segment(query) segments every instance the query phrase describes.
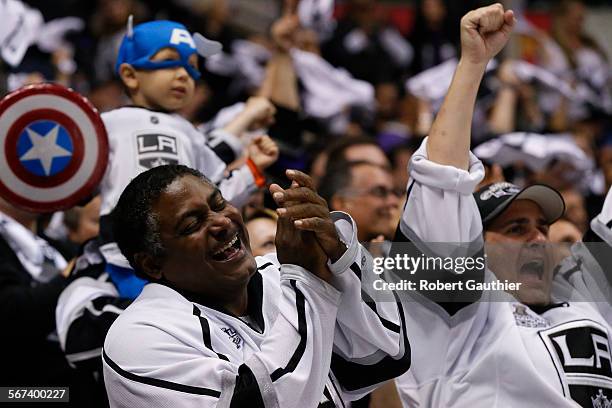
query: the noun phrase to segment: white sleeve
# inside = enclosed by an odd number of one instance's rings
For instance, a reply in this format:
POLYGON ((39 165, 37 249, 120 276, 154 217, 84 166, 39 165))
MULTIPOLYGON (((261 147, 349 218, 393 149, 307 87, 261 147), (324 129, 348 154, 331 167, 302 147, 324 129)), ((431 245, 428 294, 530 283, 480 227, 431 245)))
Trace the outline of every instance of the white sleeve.
POLYGON ((386 381, 395 378, 410 368, 410 349, 405 328, 405 316, 402 304, 398 301, 375 301, 369 297, 367 304, 361 297, 369 295, 362 291, 362 280, 369 280, 373 275, 367 272, 372 270, 372 258, 368 251, 358 243, 356 223, 347 213, 332 211, 331 215, 342 241, 347 245, 347 249, 341 258, 334 263, 327 264, 334 275, 333 285, 342 291, 343 295, 338 311, 334 342, 334 351, 331 364, 332 374, 340 386, 344 399, 355 400, 367 394, 386 381))
POLYGON ((482 223, 476 203, 472 195, 476 187, 484 176, 484 167, 477 157, 470 153, 469 172, 452 166, 442 165, 428 160, 427 153, 427 137, 412 157, 410 168, 410 177, 408 185, 407 201, 401 218, 399 232, 418 247, 422 243, 444 242, 449 243, 470 243, 480 238, 482 233, 482 223))
POLYGON ((329 371, 336 314, 341 295, 337 290, 296 265, 281 265, 281 287, 282 295, 278 301, 279 314, 259 350, 242 361, 234 362, 212 351, 206 353, 180 341, 170 332, 158 329, 148 322, 132 325, 129 335, 107 335, 103 353, 105 383, 112 407, 148 407, 153 406, 200 407, 316 407, 321 399, 329 371))
MULTIPOLYGON (((478 208, 472 193, 484 175, 484 168, 481 162, 470 152, 469 171, 429 161, 427 154, 427 137, 413 156, 410 165, 410 174, 406 201, 390 255, 400 254, 415 257, 423 256, 428 257, 476 258, 484 256, 483 226, 478 208)), ((477 291, 461 292, 446 291, 439 294, 432 292, 423 292, 425 296, 440 304, 451 316, 463 307, 477 300, 480 295, 477 291)), ((483 280, 485 270, 477 269, 466 271, 462 274, 454 270, 432 268, 418 271, 411 275, 412 279, 443 280, 447 283, 472 279, 483 280)))

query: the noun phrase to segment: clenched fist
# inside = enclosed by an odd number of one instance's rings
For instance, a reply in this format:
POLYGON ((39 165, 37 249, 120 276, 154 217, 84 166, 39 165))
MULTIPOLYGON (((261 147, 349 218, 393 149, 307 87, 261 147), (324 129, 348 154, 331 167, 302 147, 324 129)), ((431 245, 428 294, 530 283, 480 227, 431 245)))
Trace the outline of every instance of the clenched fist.
POLYGON ((258 136, 252 140, 248 147, 248 156, 261 172, 277 161, 279 154, 279 150, 277 145, 269 136, 265 135, 263 136, 258 136))
POLYGON ((268 127, 274 123, 274 116, 276 112, 276 109, 272 103, 265 97, 250 97, 247 101, 243 112, 241 112, 247 117, 249 124, 247 129, 252 130, 268 127))
POLYGON ((474 64, 485 65, 507 44, 515 22, 514 13, 510 10, 505 10, 500 3, 474 10, 466 14, 461 21, 461 39, 462 59, 474 64))

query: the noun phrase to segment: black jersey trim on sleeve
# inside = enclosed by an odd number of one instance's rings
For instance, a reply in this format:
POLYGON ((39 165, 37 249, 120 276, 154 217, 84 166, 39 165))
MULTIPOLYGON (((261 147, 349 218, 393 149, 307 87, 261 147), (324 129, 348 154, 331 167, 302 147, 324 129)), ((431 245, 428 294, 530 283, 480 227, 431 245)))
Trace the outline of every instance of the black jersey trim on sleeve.
POLYGON ((164 380, 137 375, 124 370, 108 356, 103 349, 103 358, 107 365, 114 371, 121 376, 129 380, 141 383, 148 385, 196 395, 203 395, 218 398, 222 394, 218 391, 206 388, 186 385, 164 380))
POLYGON ((193 305, 193 314, 198 317, 202 330, 203 341, 205 346, 206 347, 217 355, 221 360, 229 361, 228 357, 220 353, 215 352, 212 346, 211 340, 210 329, 207 319, 201 316, 201 312, 197 306, 193 305))
MULTIPOLYGON (((385 328, 392 331, 399 334, 401 330, 400 326, 382 317, 379 313, 377 309, 375 301, 364 291, 362 291, 362 297, 367 306, 375 313, 385 328)), ((361 281, 361 270, 359 266, 355 261, 349 267, 361 281)))
POLYGON ((236 160, 236 156, 234 152, 227 142, 221 141, 213 146, 209 144, 208 145, 214 152, 224 163, 229 164, 235 160, 236 160))
POLYGON ((300 336, 300 341, 286 367, 276 369, 270 376, 273 383, 284 375, 294 371, 305 352, 307 340, 307 325, 305 309, 305 298, 302 292, 297 288, 295 280, 290 280, 290 284, 294 290, 296 295, 296 306, 298 317, 298 332, 300 336))
POLYGON ((380 321, 383 326, 384 327, 388 330, 392 331, 399 334, 401 330, 400 326, 386 319, 380 315, 377 309, 375 301, 371 300, 373 301, 370 301, 366 302, 367 306, 376 314, 380 321))
MULTIPOLYGON (((376 364, 366 365, 350 361, 335 353, 332 352, 331 369, 335 377, 344 389, 350 392, 365 388, 397 377, 405 372, 409 369, 411 362, 411 350, 405 329, 403 335, 404 353, 399 359, 395 359, 390 356, 386 356, 376 364)), ((402 327, 406 328, 404 312, 397 294, 394 293, 395 299, 398 304, 398 308, 402 327)))

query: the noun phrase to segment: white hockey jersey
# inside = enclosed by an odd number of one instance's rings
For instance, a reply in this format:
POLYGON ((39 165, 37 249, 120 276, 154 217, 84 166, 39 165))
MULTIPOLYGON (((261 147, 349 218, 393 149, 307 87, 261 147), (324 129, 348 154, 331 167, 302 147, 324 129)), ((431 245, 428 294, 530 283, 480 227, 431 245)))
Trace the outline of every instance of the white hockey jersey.
POLYGON ((154 283, 146 285, 142 293, 117 319, 108 332, 103 349, 104 376, 111 407, 280 407, 284 408, 345 407, 350 400, 358 399, 385 381, 394 378, 407 370, 410 364, 410 350, 404 328, 405 314, 400 304, 392 303, 365 304, 361 299, 360 270, 371 267, 371 259, 358 242, 352 219, 344 213, 332 213, 335 223, 348 247, 344 255, 329 267, 334 275, 333 286, 322 281, 309 272, 295 265, 279 265, 275 255, 257 258, 258 270, 248 284, 248 316, 240 317, 187 297, 168 287, 154 283))
POLYGON ((109 146, 109 158, 108 167, 100 186, 102 216, 109 214, 116 204, 121 193, 131 180, 144 171, 163 164, 182 164, 199 170, 214 183, 218 185, 224 197, 237 207, 241 207, 256 188, 253 176, 246 165, 226 175, 226 165, 206 143, 206 138, 189 122, 177 114, 169 114, 138 107, 123 107, 101 114, 108 134, 109 146))
MULTIPOLYGON (((538 310, 522 304, 509 295, 507 301, 469 303, 454 313, 447 307, 424 298, 406 304, 408 337, 414 351, 411 370, 396 380, 404 405, 414 407, 609 407, 612 399, 612 375, 610 347, 612 317, 608 303, 589 302, 585 292, 594 289, 586 278, 577 274, 569 278, 567 274, 557 273, 553 285, 553 300, 561 286, 585 294, 583 298, 553 303, 548 307, 538 310)), ((483 175, 483 167, 476 157, 471 154, 469 171, 441 165, 427 160, 426 140, 412 158, 408 197, 398 232, 398 239, 410 241, 424 252, 430 242, 476 242, 482 247, 482 223, 472 192, 483 175)))

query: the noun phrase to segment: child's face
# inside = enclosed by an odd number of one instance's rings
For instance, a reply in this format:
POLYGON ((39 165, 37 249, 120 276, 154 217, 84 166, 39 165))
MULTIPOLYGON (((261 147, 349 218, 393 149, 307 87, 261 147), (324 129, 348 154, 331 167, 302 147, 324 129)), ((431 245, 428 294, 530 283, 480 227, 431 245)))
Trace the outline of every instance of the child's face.
MULTIPOLYGON (((162 110, 172 112, 179 110, 189 103, 194 94, 195 84, 194 80, 183 67, 175 67, 153 70, 136 70, 135 75, 137 82, 137 88, 132 93, 132 98, 135 104, 151 109, 162 110)), ((164 48, 157 52, 150 60, 155 61, 178 60, 181 58, 177 51, 171 48, 164 48)), ((189 64, 197 69, 197 54, 192 54, 189 59, 189 64)))

